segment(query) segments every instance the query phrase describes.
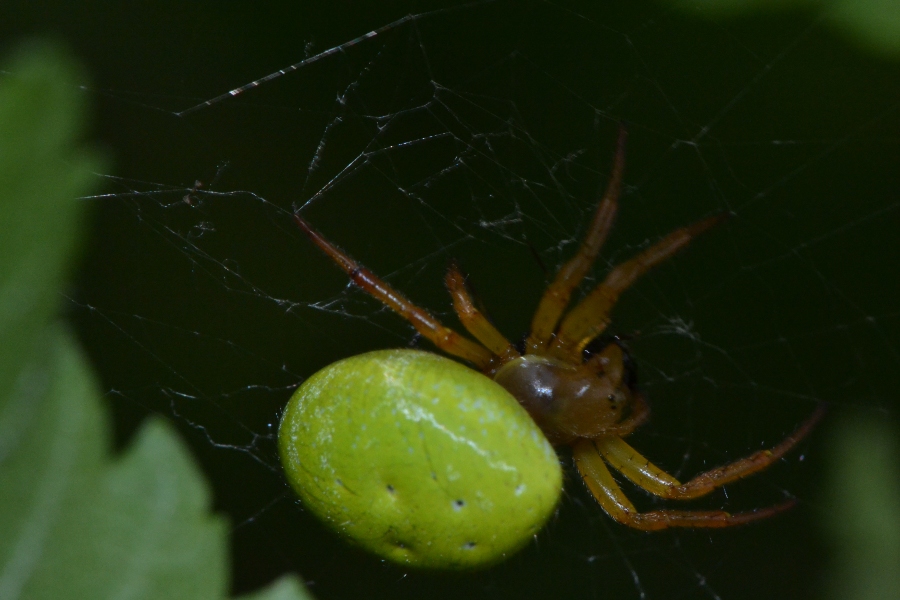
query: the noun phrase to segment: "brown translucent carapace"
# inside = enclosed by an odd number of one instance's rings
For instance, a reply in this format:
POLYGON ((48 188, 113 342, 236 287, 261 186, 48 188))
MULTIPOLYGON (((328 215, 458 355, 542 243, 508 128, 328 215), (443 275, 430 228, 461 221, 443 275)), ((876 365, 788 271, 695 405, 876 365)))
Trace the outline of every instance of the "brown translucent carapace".
POLYGON ((293 215, 298 226, 349 275, 353 283, 410 322, 418 332, 441 350, 469 362, 509 391, 526 409, 554 445, 571 445, 577 469, 601 507, 617 522, 642 530, 656 530, 671 527, 729 527, 769 517, 793 506, 794 500, 753 511, 733 514, 723 511, 677 510, 663 509, 640 513, 628 499, 610 472, 610 466, 646 492, 668 499, 685 500, 703 496, 717 488, 767 468, 782 457, 811 431, 825 411, 820 406, 798 429, 774 447, 698 475, 684 484, 654 465, 622 439, 647 420, 650 410, 641 394, 628 385, 622 348, 614 342, 591 354, 584 349, 608 328, 611 312, 621 294, 643 274, 688 245, 693 238, 723 220, 726 215, 716 215, 675 231, 610 271, 604 279, 567 312, 572 294, 592 267, 615 219, 623 177, 626 133, 621 127, 611 177, 577 253, 561 267, 539 302, 522 353, 511 344, 474 305, 462 274, 453 263, 444 279, 461 323, 477 342, 461 336, 401 294, 318 233, 297 214, 293 215))

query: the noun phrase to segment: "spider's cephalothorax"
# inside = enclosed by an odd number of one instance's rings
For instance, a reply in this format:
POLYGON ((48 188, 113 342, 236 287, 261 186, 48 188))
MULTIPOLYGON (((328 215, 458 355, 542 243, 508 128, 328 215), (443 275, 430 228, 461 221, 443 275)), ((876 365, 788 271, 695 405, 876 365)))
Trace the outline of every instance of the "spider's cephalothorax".
POLYGON ((590 438, 611 434, 626 435, 649 415, 644 402, 626 386, 623 377, 622 349, 615 345, 611 345, 582 365, 574 365, 553 357, 536 354, 527 354, 504 363, 494 376, 495 381, 509 391, 531 415, 553 445, 569 444, 579 438, 590 438))
POLYGON ((511 393, 528 412, 552 444, 571 446, 576 466, 595 499, 614 520, 637 529, 654 530, 672 527, 728 527, 771 516, 793 506, 792 501, 744 513, 663 509, 640 513, 624 494, 609 470, 610 466, 639 487, 659 497, 684 500, 702 496, 719 487, 759 471, 776 462, 810 432, 825 410, 819 408, 792 434, 772 448, 700 474, 684 484, 651 463, 622 439, 645 421, 650 409, 627 375, 627 358, 619 344, 612 342, 593 353, 584 351, 607 330, 611 312, 620 295, 643 274, 687 246, 693 238, 723 220, 725 215, 716 215, 676 230, 632 258, 614 267, 603 280, 567 312, 573 293, 593 265, 615 218, 624 167, 625 130, 621 128, 610 181, 576 255, 561 267, 540 301, 524 344, 517 350, 474 305, 458 267, 451 265, 445 280, 461 323, 478 342, 463 337, 414 304, 319 234, 297 214, 293 215, 299 227, 349 275, 353 283, 410 322, 420 334, 444 352, 467 361, 511 393))

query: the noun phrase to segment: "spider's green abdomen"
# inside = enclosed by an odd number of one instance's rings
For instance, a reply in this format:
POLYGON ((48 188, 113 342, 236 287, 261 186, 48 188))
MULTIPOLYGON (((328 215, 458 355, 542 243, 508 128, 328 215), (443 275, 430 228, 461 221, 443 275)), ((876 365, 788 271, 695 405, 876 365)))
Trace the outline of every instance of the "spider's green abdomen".
POLYGON ((492 380, 456 362, 430 353, 411 350, 377 351, 339 361, 314 374, 295 393, 288 404, 279 429, 279 448, 288 480, 309 509, 355 543, 396 562, 433 568, 464 568, 494 563, 520 548, 538 532, 552 512, 562 491, 561 471, 556 454, 533 420, 510 394, 492 380))

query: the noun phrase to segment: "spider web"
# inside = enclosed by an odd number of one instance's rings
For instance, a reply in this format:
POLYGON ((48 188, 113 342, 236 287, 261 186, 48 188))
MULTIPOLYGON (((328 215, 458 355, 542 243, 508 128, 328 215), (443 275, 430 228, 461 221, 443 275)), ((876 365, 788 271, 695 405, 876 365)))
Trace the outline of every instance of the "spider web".
MULTIPOLYGON (((816 13, 729 24, 706 22, 657 4, 634 3, 618 8, 487 1, 436 9, 419 3, 335 7, 299 17, 293 5, 254 15, 202 3, 152 15, 134 15, 108 35, 133 34, 148 59, 122 53, 89 91, 101 105, 101 131, 118 156, 117 175, 103 174, 107 193, 85 200, 98 207, 91 257, 69 305, 115 407, 122 442, 148 413, 161 414, 182 428, 214 483, 219 507, 233 519, 236 591, 247 591, 290 569, 302 573, 319 599, 371 594, 397 597, 759 598, 815 596, 827 561, 819 526, 827 426, 774 468, 690 506, 742 511, 796 497, 801 507, 789 516, 731 531, 636 533, 609 521, 570 471, 560 511, 526 551, 486 572, 451 576, 412 572, 382 563, 344 545, 294 503, 281 478, 273 439, 279 412, 297 383, 334 360, 376 348, 421 345, 408 325, 359 291, 294 228, 289 215, 297 208, 334 242, 452 326, 457 327, 441 277, 451 257, 469 274, 482 305, 508 338, 522 336, 548 277, 574 251, 608 175, 618 123, 630 131, 624 192, 617 223, 587 284, 676 227, 725 210, 736 216, 645 277, 619 302, 611 332, 626 338, 654 418, 629 441, 679 478, 775 444, 822 400, 845 412, 896 416, 900 360, 898 349, 898 113, 896 68, 869 60, 836 40, 816 13)), ((625 489, 641 509, 664 506, 636 489, 625 489)))

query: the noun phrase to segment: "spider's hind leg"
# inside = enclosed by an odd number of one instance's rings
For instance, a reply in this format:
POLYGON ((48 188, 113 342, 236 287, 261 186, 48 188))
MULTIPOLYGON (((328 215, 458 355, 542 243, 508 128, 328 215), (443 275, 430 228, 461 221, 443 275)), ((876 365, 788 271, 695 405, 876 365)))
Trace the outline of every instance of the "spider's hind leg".
POLYGON ((500 365, 521 356, 512 345, 481 311, 477 309, 467 288, 465 278, 456 263, 452 261, 445 276, 445 284, 453 299, 454 309, 465 329, 494 354, 499 359, 499 363, 491 366, 496 369, 500 365))
POLYGON ((481 345, 463 337, 451 329, 445 326, 437 319, 408 299, 402 294, 329 241, 295 212, 294 220, 300 229, 341 268, 346 272, 354 284, 411 323, 419 334, 428 339, 441 350, 470 362, 482 370, 488 370, 494 362, 494 355, 481 345))

